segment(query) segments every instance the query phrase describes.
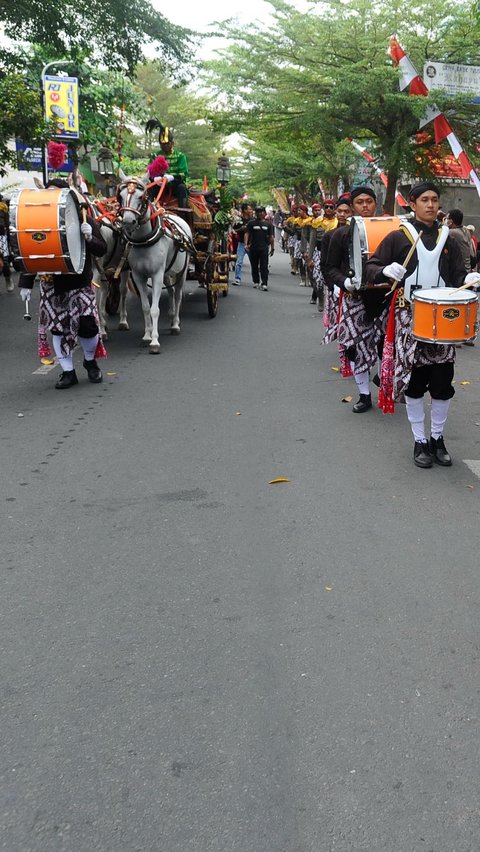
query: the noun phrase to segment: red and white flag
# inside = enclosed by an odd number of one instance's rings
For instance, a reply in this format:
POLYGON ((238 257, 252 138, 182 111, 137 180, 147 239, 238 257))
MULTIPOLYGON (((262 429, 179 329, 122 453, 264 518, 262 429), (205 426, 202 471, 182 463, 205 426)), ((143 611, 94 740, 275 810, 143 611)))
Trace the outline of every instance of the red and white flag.
MULTIPOLYGON (((435 143, 438 144, 446 139, 449 144, 454 156, 460 164, 463 178, 472 180, 480 196, 480 179, 450 124, 441 111, 434 105, 428 107, 423 118, 420 123, 420 129, 433 121, 435 143)), ((408 95, 414 95, 426 96, 430 93, 428 88, 420 77, 415 67, 397 40, 395 36, 391 36, 389 47, 389 54, 401 72, 400 87, 401 92, 408 88, 408 95)))

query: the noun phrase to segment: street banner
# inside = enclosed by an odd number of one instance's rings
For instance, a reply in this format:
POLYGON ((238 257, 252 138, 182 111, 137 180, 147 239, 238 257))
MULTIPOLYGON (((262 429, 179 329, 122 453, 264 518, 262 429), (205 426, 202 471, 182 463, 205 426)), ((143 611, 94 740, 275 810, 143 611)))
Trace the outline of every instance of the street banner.
POLYGON ((44 92, 45 112, 46 120, 55 124, 55 137, 65 139, 77 139, 79 135, 78 83, 78 79, 73 77, 63 77, 46 75, 44 79, 44 92))
POLYGON ((428 61, 424 64, 423 81, 429 90, 443 90, 452 95, 475 93, 471 101, 475 103, 480 103, 480 66, 453 64, 428 61))

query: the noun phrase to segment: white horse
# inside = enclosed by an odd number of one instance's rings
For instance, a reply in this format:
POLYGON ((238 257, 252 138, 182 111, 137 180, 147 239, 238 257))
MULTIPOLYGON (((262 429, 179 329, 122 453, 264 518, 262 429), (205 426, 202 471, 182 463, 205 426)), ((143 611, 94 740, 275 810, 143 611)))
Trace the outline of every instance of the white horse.
POLYGON ((148 198, 146 183, 135 178, 127 178, 118 188, 123 237, 130 246, 128 260, 133 281, 140 294, 145 324, 144 342, 148 342, 150 354, 160 353, 158 327, 161 289, 164 284, 167 288, 169 299, 170 333, 180 334, 180 309, 190 254, 194 252, 191 229, 184 220, 173 214, 159 213, 148 198), (149 279, 152 285, 151 307, 147 288, 149 279))

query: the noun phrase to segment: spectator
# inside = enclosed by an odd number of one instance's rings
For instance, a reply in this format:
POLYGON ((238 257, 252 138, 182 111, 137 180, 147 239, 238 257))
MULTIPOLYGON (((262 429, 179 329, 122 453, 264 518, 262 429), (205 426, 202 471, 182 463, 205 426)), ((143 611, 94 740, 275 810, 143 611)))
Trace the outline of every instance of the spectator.
POLYGON ((255 210, 255 218, 251 219, 246 226, 245 243, 245 247, 249 254, 252 273, 253 288, 259 287, 261 278, 261 289, 268 292, 268 255, 272 256, 274 252, 274 232, 273 225, 266 221, 266 211, 264 206, 258 206, 255 210))
POLYGON ((449 212, 446 219, 446 223, 450 230, 450 235, 458 245, 460 249, 466 272, 472 271, 471 257, 476 254, 474 248, 470 233, 463 225, 463 213, 459 208, 452 208, 449 212))
POLYGON ((233 226, 237 241, 236 251, 237 257, 235 268, 235 277, 234 284, 238 286, 241 285, 241 277, 243 264, 246 252, 245 245, 245 236, 247 224, 253 218, 253 210, 250 204, 245 202, 241 204, 241 221, 233 226))

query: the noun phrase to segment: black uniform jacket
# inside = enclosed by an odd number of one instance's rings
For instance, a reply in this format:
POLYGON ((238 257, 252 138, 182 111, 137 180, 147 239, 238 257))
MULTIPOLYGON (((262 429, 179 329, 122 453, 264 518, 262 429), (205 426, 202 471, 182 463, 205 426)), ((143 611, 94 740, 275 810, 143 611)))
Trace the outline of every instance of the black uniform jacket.
MULTIPOLYGON (((337 285, 340 289, 345 290, 344 283, 345 279, 351 275, 349 251, 350 241, 350 225, 345 225, 331 232, 332 236, 329 243, 324 275, 329 286, 337 285)), ((354 295, 362 299, 368 318, 373 319, 381 314, 386 304, 386 289, 366 289, 357 291, 354 295)))
MULTIPOLYGON (((393 262, 399 262, 402 266, 412 245, 411 241, 402 229, 390 232, 382 241, 375 252, 367 263, 365 269, 367 280, 375 285, 387 280, 383 274, 383 268, 393 262)), ((466 270, 458 244, 449 235, 440 257, 438 275, 431 283, 432 288, 438 285, 439 275, 443 278, 446 286, 458 287, 465 281, 466 270)), ((437 222, 430 227, 413 219, 412 224, 417 231, 423 230, 421 239, 427 250, 433 250, 437 242, 439 229, 437 222)), ((418 265, 417 255, 415 251, 407 266, 407 277, 413 273, 418 265)))
MULTIPOLYGON (((92 256, 97 257, 103 256, 107 250, 107 245, 101 234, 100 228, 93 218, 87 216, 86 222, 92 226, 92 239, 86 243, 86 252, 84 270, 78 274, 53 274, 54 291, 55 295, 61 295, 71 290, 87 288, 91 284, 93 272, 92 267, 92 256)), ((18 288, 33 288, 36 275, 23 273, 19 276, 18 288)))

